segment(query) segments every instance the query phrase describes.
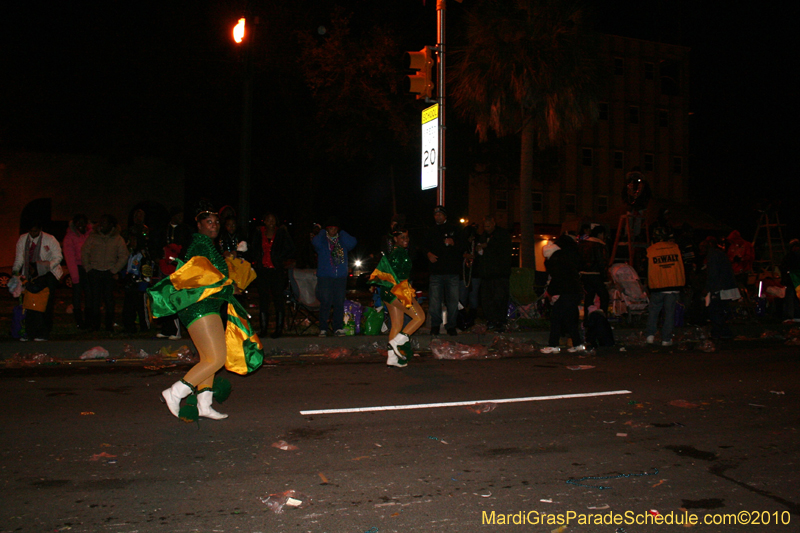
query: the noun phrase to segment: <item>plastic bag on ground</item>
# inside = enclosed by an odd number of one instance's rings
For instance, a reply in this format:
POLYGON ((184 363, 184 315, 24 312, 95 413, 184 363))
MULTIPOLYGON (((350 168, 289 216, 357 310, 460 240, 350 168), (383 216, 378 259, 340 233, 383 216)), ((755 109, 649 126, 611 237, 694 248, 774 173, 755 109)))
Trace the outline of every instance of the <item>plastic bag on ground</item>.
POLYGON ((280 494, 271 494, 266 498, 261 498, 261 501, 271 510, 277 514, 281 514, 285 507, 294 508, 302 508, 310 504, 310 498, 299 492, 294 490, 290 490, 280 494))
POLYGON ((456 360, 473 359, 494 358, 499 357, 495 354, 491 355, 487 347, 479 344, 473 345, 468 345, 437 339, 433 339, 430 344, 430 348, 435 358, 442 360, 456 360))
POLYGON ((81 360, 101 359, 105 359, 109 357, 109 352, 101 346, 97 346, 90 349, 83 353, 80 357, 81 360))

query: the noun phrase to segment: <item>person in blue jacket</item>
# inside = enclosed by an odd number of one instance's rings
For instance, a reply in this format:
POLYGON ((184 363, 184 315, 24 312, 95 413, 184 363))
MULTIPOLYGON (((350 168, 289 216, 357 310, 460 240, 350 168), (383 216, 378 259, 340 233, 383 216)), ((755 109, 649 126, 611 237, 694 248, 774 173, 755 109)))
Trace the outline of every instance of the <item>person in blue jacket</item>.
POLYGON ((346 294, 348 271, 348 253, 357 245, 357 240, 345 231, 340 230, 340 224, 337 218, 329 218, 324 227, 313 239, 312 243, 317 254, 318 258, 316 295, 320 303, 319 317, 320 337, 328 336, 328 322, 332 317, 332 330, 336 336, 344 336, 344 302, 346 294), (333 313, 331 318, 331 308, 333 308, 333 313))

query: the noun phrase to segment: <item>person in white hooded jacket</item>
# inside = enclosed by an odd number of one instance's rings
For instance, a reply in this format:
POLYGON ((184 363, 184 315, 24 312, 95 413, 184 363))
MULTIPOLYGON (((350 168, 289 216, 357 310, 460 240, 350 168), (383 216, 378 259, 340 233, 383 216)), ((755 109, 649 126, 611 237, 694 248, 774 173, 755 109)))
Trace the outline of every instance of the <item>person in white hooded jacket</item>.
POLYGON ((43 313, 29 310, 26 314, 26 336, 19 339, 26 342, 30 337, 37 341, 45 341, 52 328, 54 299, 52 294, 63 274, 60 264, 62 260, 62 250, 56 238, 52 235, 42 231, 42 224, 36 220, 29 225, 29 231, 19 237, 16 247, 16 252, 14 264, 12 268, 14 275, 21 275, 26 281, 30 283, 29 287, 38 290, 49 288, 51 295, 43 313))

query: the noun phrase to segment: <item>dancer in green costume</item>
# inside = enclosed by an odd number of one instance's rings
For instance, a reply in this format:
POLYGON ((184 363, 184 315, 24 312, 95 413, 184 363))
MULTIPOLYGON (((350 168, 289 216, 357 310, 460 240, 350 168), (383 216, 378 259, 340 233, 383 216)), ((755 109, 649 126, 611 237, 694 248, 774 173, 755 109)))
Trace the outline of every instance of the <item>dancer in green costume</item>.
POLYGON ((394 240, 394 247, 389 255, 382 257, 377 267, 370 277, 370 283, 381 288, 381 298, 386 305, 391 319, 391 327, 389 337, 389 348, 386 366, 405 367, 409 358, 414 354, 410 341, 410 336, 425 322, 425 314, 415 297, 416 293, 409 283, 412 263, 407 250, 409 243, 408 231, 404 228, 398 227, 392 233, 394 240), (404 315, 411 317, 411 321, 403 329, 404 315))

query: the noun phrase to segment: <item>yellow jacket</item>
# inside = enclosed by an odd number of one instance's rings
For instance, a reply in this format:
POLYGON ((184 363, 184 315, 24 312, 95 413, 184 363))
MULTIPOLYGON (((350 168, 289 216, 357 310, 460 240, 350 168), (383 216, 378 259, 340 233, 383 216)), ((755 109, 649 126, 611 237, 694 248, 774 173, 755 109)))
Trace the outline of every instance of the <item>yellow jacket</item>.
POLYGON ((685 272, 682 257, 678 245, 673 242, 659 242, 652 245, 647 249, 648 267, 648 286, 653 290, 677 290, 685 285, 685 272))

